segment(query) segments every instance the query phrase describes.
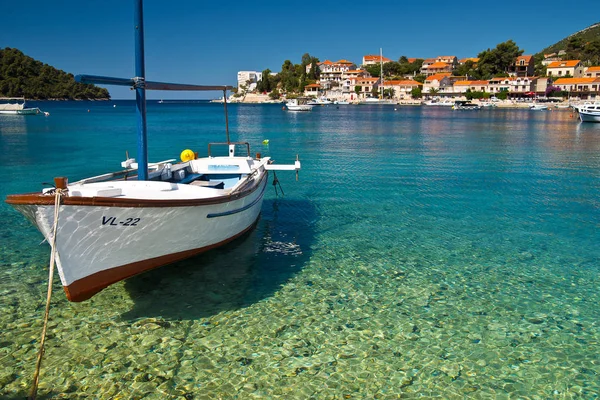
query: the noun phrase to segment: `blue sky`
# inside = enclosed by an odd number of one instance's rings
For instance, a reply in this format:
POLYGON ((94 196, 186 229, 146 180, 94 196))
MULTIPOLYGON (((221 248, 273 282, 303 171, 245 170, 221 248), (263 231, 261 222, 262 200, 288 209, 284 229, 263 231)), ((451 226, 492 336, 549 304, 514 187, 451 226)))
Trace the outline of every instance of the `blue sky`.
MULTIPOLYGON (((374 2, 348 0, 340 2, 278 1, 266 0, 260 1, 146 0, 144 4, 146 57, 146 76, 148 80, 201 84, 236 84, 237 71, 270 69, 276 73, 286 59, 299 64, 303 53, 308 53, 323 60, 348 59, 359 64, 365 54, 377 54, 382 47, 384 56, 396 60, 401 56, 427 58, 442 55, 455 55, 459 57, 473 57, 482 51, 512 38, 526 54, 533 54, 567 36, 600 21, 600 1, 587 1, 583 5, 555 0, 518 2, 450 1, 400 1, 386 0, 374 2)), ((17 48, 29 56, 70 73, 134 77, 133 0, 52 1, 29 0, 24 7, 23 2, 3 1, 0 14, 0 47, 17 48)), ((218 98, 219 93, 169 92, 148 92, 148 98, 183 99, 218 98)), ((133 99, 135 95, 126 88, 110 86, 109 90, 113 99, 133 99)))

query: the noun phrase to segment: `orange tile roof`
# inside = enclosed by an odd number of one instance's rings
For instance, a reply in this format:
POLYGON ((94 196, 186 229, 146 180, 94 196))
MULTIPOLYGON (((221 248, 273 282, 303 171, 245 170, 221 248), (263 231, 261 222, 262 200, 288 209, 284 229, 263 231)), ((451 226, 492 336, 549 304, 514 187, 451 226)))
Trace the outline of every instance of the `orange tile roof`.
POLYGON ((356 69, 358 70, 349 70, 345 72, 347 73, 363 73, 366 71, 364 70, 356 69))
POLYGON ((456 81, 454 84, 454 86, 469 86, 474 81, 456 81))
POLYGON ((350 64, 350 65, 354 64, 353 62, 343 59, 341 60, 339 60, 334 63, 337 64, 350 64))
POLYGON ((521 55, 523 56, 518 56, 516 59, 517 62, 521 60, 523 60, 527 62, 532 62, 533 60, 533 56, 531 55, 521 55))
POLYGON ((579 61, 581 60, 567 60, 563 61, 555 61, 551 63, 546 67, 548 68, 557 68, 574 67, 581 62, 579 61))
POLYGON ((326 60, 320 63, 322 66, 322 64, 331 65, 334 63, 329 60, 326 60))
POLYGON ((600 82, 600 78, 559 78, 561 79, 557 79, 554 83, 555 85, 580 84, 588 84, 598 82, 600 82))
POLYGON ((388 58, 379 56, 380 55, 366 55, 363 57, 365 61, 378 61, 382 60, 383 62, 387 62, 392 61, 388 58))
POLYGON ((469 58, 464 58, 459 60, 459 63, 466 63, 467 61, 471 61, 475 63, 477 63, 479 60, 479 58, 473 57, 469 58))
POLYGON ((316 84, 309 84, 305 86, 305 88, 307 87, 311 87, 320 88, 321 86, 322 85, 318 84, 314 83, 316 84))
POLYGON ((388 81, 384 81, 384 87, 385 85, 398 86, 415 86, 415 85, 419 86, 423 85, 422 83, 412 80, 390 80, 388 81))
POLYGON ((600 66, 590 66, 592 67, 587 67, 589 68, 585 71, 588 72, 600 72, 600 66))
POLYGON ((442 68, 446 68, 452 65, 442 62, 436 62, 426 67, 429 69, 442 68))
POLYGON ((440 80, 444 78, 444 77, 448 77, 452 74, 448 73, 439 73, 430 76, 426 78, 426 81, 440 80))
POLYGON ((359 77, 356 78, 356 82, 365 83, 365 84, 374 83, 380 80, 379 79, 379 78, 360 77, 359 77))
POLYGON ((488 81, 484 80, 477 80, 475 81, 471 81, 471 84, 475 86, 476 85, 488 85, 489 83, 488 81))
POLYGON ((407 58, 408 63, 414 63, 417 59, 418 58, 407 58))

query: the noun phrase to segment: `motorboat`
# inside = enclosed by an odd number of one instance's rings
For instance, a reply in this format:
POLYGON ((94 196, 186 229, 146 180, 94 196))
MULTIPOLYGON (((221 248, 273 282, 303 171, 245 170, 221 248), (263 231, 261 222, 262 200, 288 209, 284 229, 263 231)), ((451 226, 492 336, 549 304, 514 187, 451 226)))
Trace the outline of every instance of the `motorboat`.
POLYGON ((308 99, 304 98, 297 98, 295 99, 289 99, 286 103, 285 105, 288 111, 311 111, 314 105, 308 104, 308 99))
POLYGON ((39 229, 51 247, 51 264, 55 262, 67 299, 75 302, 84 301, 110 285, 148 270, 175 262, 223 245, 239 237, 254 227, 259 217, 270 170, 298 171, 301 166, 297 156, 294 164, 276 165, 270 157, 251 156, 249 143, 230 142, 226 123, 226 142, 208 144, 208 156, 200 157, 189 148, 180 153, 180 162, 173 159, 148 164, 146 133, 146 90, 222 90, 225 99, 230 86, 206 86, 146 81, 145 76, 142 6, 141 0, 137 0, 135 24, 135 78, 115 78, 103 76, 77 75, 76 82, 128 86, 135 90, 138 127, 138 160, 129 158, 121 163, 121 170, 87 178, 71 183, 67 177, 54 177, 54 187, 35 192, 7 195, 6 202, 20 212, 39 229), (222 149, 217 155, 214 149, 222 149))
POLYGON ((433 100, 428 100, 423 102, 424 105, 431 106, 445 106, 452 107, 454 106, 456 102, 452 100, 448 99, 441 100, 437 99, 431 99, 433 100))
POLYGON ((27 108, 25 98, 21 97, 10 97, 6 98, 0 98, 0 115, 35 115, 43 113, 39 108, 27 108))
POLYGON ((473 103, 469 101, 456 101, 453 106, 454 111, 455 110, 476 110, 481 109, 481 105, 473 103))
POLYGON ((600 122, 600 102, 596 102, 594 103, 582 106, 579 110, 579 117, 582 122, 600 122))
POLYGON ((318 98, 310 100, 306 103, 309 105, 328 105, 333 103, 332 101, 323 96, 323 97, 318 98))
POLYGON ((548 106, 544 104, 534 103, 530 105, 530 110, 539 111, 548 110, 549 108, 548 106))

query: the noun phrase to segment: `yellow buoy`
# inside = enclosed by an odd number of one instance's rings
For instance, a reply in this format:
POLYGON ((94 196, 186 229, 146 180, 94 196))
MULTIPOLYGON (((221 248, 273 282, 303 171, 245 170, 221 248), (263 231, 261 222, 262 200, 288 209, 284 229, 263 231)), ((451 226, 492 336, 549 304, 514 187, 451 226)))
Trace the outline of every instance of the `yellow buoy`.
POLYGON ((266 139, 262 141, 263 145, 265 145, 269 144, 269 140, 267 139, 266 139))
POLYGON ((193 151, 189 149, 186 149, 181 152, 180 157, 181 161, 184 162, 190 161, 194 159, 195 159, 195 155, 193 151))

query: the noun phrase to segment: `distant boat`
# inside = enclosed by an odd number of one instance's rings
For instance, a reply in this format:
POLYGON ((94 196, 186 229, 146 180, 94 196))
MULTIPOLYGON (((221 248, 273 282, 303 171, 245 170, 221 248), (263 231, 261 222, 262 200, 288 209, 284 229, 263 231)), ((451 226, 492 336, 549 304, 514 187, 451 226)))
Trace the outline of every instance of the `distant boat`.
POLYGON ((549 107, 547 105, 543 104, 535 104, 535 103, 530 106, 530 110, 539 111, 544 110, 548 110, 549 107))
POLYGON ((308 99, 304 98, 297 98, 295 99, 290 99, 286 102, 286 106, 289 111, 311 111, 314 105, 308 104, 308 99))
POLYGON ((0 98, 0 115, 37 115, 43 112, 38 108, 26 108, 25 98, 21 97, 15 97, 11 98, 0 98))
POLYGON ((318 98, 311 100, 306 103, 309 105, 327 105, 332 104, 332 101, 323 96, 323 97, 318 98))
POLYGON ((164 102, 162 99, 158 101, 159 104, 163 104, 164 102))
POLYGON ((437 99, 432 99, 434 100, 430 100, 423 102, 424 105, 431 106, 445 106, 452 107, 455 105, 455 101, 448 99, 441 100, 437 99))
POLYGON ((350 104, 349 101, 345 100, 338 100, 334 101, 334 104, 337 105, 348 105, 350 104))
POLYGON ((583 106, 579 109, 579 117, 582 122, 600 122, 600 102, 595 104, 591 104, 583 106))
POLYGON ((362 104, 371 104, 388 105, 392 105, 396 104, 393 100, 387 99, 383 99, 376 97, 368 97, 363 101, 359 103, 362 104))
POLYGON ((473 103, 469 101, 456 101, 452 108, 455 110, 477 110, 482 108, 480 105, 473 103))

